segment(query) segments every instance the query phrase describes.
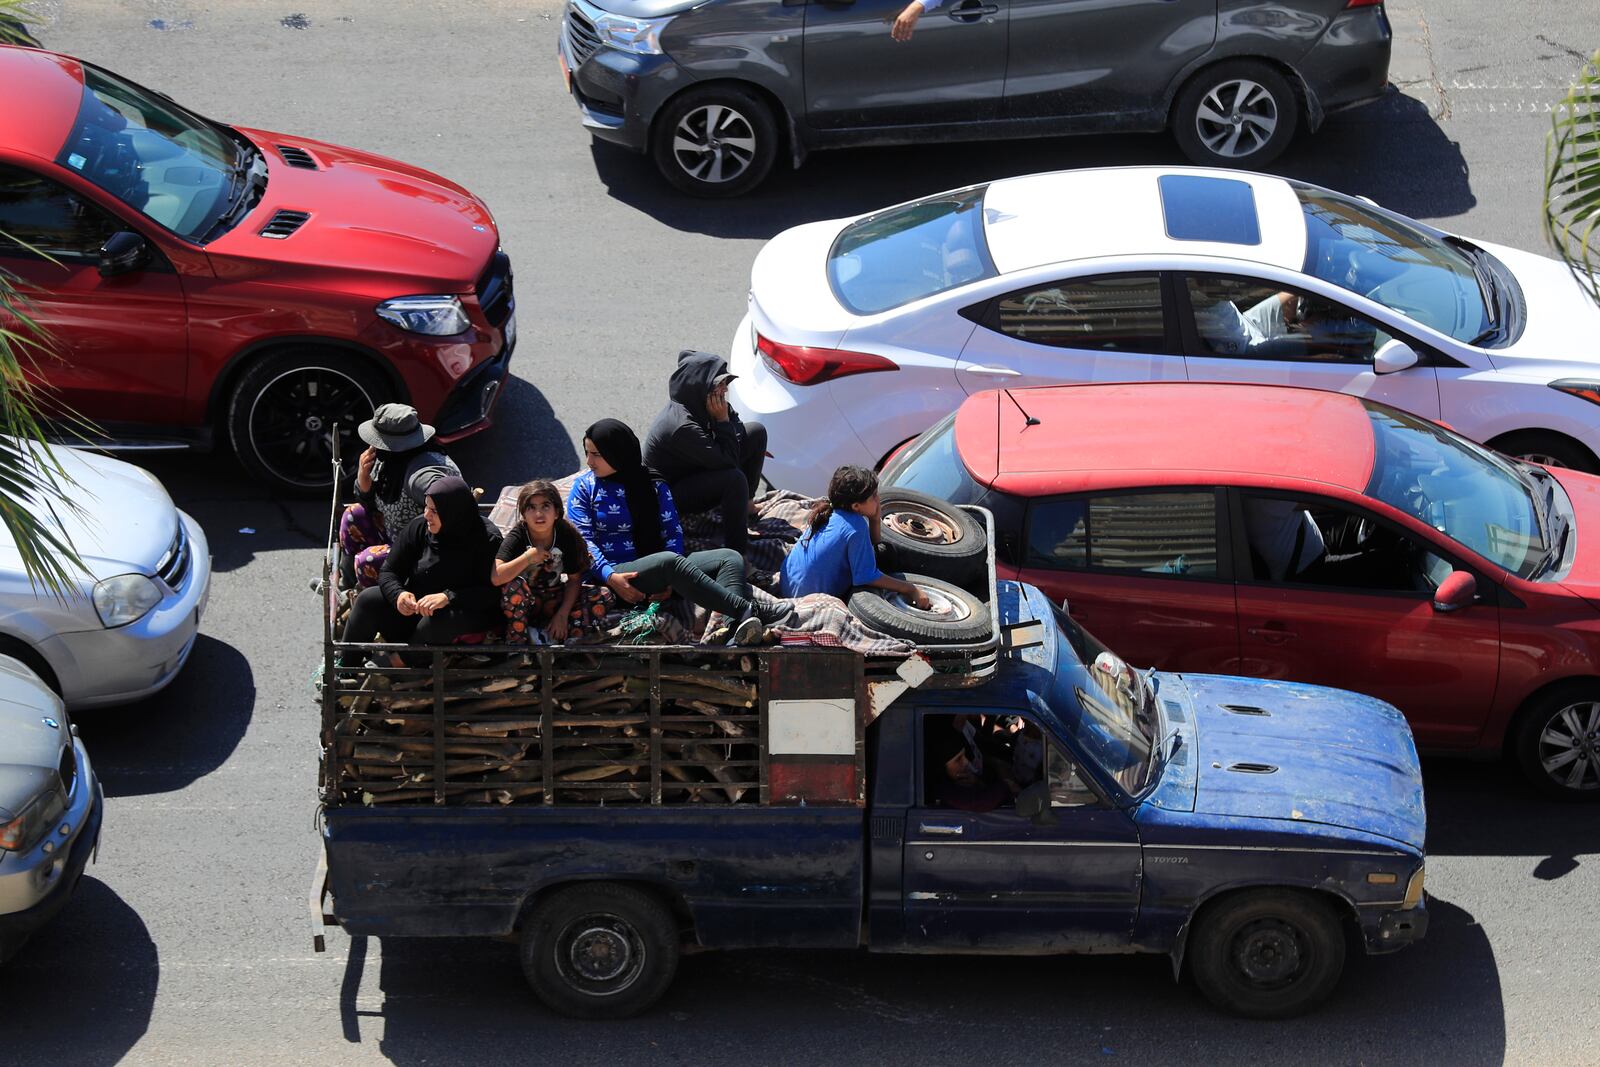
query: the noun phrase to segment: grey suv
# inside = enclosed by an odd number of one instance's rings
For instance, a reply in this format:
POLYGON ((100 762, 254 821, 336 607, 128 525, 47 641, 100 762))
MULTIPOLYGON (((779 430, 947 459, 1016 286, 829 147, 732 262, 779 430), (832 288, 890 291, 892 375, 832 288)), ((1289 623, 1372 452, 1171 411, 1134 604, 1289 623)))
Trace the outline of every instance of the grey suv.
POLYGON ((99 841, 104 796, 83 745, 72 728, 59 697, 26 666, 9 656, 0 655, 0 963, 14 954, 30 934, 50 920, 65 905, 99 841))
POLYGON ((558 47, 562 72, 593 136, 652 155, 663 176, 682 190, 704 196, 735 196, 760 184, 782 152, 798 165, 809 150, 831 147, 1170 129, 1188 158, 1203 164, 1255 168, 1278 156, 1299 127, 1316 130, 1328 112, 1380 96, 1386 84, 1392 34, 1381 0, 966 0, 926 0, 908 40, 894 40, 890 31, 908 0, 568 0, 558 47))

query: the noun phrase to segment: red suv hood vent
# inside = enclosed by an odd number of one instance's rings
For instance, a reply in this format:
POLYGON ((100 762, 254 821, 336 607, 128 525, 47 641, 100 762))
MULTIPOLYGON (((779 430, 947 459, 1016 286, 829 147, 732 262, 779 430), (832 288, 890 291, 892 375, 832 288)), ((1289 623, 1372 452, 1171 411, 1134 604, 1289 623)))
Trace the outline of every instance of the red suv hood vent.
POLYGON ((315 160, 308 152, 301 148, 290 146, 278 145, 275 146, 287 165, 294 167, 313 170, 319 169, 315 160))
POLYGON ((300 229, 311 217, 309 212, 287 210, 278 210, 259 232, 261 237, 273 239, 285 239, 300 229))

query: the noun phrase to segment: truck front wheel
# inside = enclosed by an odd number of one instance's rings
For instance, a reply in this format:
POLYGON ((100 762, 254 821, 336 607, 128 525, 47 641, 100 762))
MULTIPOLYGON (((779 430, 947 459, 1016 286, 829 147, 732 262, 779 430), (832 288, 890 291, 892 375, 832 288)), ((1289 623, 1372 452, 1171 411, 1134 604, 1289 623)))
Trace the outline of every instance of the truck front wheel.
POLYGON ((1309 894, 1285 890, 1258 890, 1238 894, 1216 904, 1200 917, 1190 952, 1192 971, 1198 987, 1216 1006, 1232 1013, 1255 1018, 1283 1018, 1300 1014, 1324 999, 1332 990, 1342 971, 1347 947, 1340 924, 1327 905, 1309 894))
POLYGON ((521 960, 525 976, 539 998, 554 1011, 575 1018, 625 1018, 647 1009, 664 993, 675 973, 679 951, 676 923, 667 908, 651 894, 629 886, 601 883, 587 883, 560 889, 536 905, 521 931, 521 960))

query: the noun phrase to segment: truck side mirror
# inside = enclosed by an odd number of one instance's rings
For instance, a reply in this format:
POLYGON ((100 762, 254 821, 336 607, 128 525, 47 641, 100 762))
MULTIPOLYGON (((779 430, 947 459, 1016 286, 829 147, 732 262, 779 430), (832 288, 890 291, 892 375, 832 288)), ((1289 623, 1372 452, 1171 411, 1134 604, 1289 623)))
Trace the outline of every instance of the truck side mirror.
POLYGON ((1018 793, 1015 799, 1015 806, 1017 813, 1038 826, 1054 825, 1057 817, 1052 809, 1049 787, 1045 781, 1038 781, 1026 787, 1018 793))
POLYGON ((149 246, 144 237, 126 230, 113 233, 105 242, 99 252, 98 269, 101 276, 108 277, 132 272, 144 265, 149 255, 149 246))
POLYGON ((1375 374, 1380 375, 1399 372, 1410 368, 1418 364, 1419 356, 1409 345, 1402 341, 1391 339, 1379 348, 1373 358, 1373 369, 1375 374))
POLYGON ((1452 613, 1467 607, 1473 603, 1476 597, 1476 581, 1474 575, 1469 572, 1461 570, 1453 570, 1438 586, 1433 597, 1432 606, 1435 611, 1441 613, 1452 613))

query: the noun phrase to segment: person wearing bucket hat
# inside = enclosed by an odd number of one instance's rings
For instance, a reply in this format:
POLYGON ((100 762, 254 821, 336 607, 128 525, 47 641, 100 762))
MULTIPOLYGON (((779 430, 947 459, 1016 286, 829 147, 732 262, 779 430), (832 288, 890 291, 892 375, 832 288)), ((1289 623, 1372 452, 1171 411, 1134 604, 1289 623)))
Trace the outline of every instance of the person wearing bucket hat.
POLYGON ((720 509, 724 545, 742 554, 748 549, 748 512, 761 480, 767 444, 766 429, 759 423, 742 421, 728 401, 728 385, 735 377, 722 357, 703 352, 683 350, 668 385, 669 400, 655 418, 646 437, 643 461, 666 481, 679 508, 687 513, 720 509))
POLYGON ((387 403, 376 408, 373 417, 357 427, 358 436, 369 446, 359 456, 352 486, 357 502, 346 508, 340 524, 341 565, 345 588, 364 589, 375 585, 393 538, 422 513, 427 490, 440 478, 460 475, 459 469, 437 445, 431 445, 435 428, 422 423, 415 408, 405 404, 387 403))

